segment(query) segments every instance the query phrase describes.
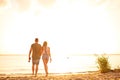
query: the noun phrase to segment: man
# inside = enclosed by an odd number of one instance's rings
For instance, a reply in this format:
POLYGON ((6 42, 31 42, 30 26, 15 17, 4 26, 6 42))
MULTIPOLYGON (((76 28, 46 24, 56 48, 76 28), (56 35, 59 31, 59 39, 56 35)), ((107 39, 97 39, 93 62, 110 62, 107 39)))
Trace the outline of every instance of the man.
POLYGON ((32 54, 32 73, 34 76, 34 72, 36 77, 37 75, 39 62, 41 56, 42 48, 40 44, 37 42, 39 42, 38 38, 35 38, 35 43, 32 44, 30 49, 28 57, 29 57, 29 61, 28 59, 29 63, 31 59, 31 52, 32 54), (35 69, 35 67, 36 67, 36 68, 35 69))

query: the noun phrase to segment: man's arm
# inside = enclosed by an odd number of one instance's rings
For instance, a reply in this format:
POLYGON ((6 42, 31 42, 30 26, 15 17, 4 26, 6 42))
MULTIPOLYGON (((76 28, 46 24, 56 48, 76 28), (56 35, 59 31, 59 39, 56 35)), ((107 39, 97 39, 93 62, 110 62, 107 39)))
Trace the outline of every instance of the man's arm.
POLYGON ((28 57, 28 61, 29 63, 31 59, 30 55, 31 56, 32 49, 31 47, 29 53, 28 57))

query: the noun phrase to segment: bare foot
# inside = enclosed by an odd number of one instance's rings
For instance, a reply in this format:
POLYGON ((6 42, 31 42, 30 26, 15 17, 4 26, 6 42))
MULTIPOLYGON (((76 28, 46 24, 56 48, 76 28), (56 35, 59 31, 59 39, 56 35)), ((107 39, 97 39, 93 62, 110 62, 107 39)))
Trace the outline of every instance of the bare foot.
POLYGON ((48 74, 46 74, 45 77, 48 77, 48 74))
POLYGON ((37 77, 37 74, 35 74, 35 77, 37 77))

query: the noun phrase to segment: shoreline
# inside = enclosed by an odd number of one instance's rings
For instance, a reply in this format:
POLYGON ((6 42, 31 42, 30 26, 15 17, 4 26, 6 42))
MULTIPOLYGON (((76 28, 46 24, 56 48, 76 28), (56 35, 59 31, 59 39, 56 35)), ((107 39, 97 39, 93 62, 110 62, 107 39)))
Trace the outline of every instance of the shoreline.
POLYGON ((36 78, 35 76, 30 74, 31 73, 25 74, 0 74, 0 80, 120 80, 120 72, 115 72, 101 73, 98 71, 89 71, 87 72, 70 73, 56 73, 58 74, 54 73, 50 73, 47 78, 46 76, 45 78, 45 74, 43 73, 38 73, 38 75, 36 78))
MULTIPOLYGON (((97 71, 83 71, 81 72, 70 72, 58 73, 48 73, 51 75, 65 75, 78 74, 83 74, 90 73, 99 72, 97 71)), ((33 73, 0 73, 0 77, 2 75, 31 75, 33 73)), ((44 74, 46 73, 38 73, 39 75, 44 74)))

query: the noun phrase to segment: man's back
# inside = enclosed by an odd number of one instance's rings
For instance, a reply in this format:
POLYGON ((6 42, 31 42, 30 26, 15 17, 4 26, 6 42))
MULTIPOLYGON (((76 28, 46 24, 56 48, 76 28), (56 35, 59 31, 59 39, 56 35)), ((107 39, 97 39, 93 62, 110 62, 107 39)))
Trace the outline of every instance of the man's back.
POLYGON ((35 43, 31 45, 32 51, 32 59, 39 59, 41 55, 41 45, 37 43, 35 43))

